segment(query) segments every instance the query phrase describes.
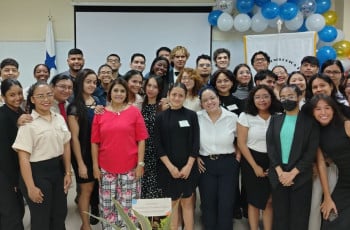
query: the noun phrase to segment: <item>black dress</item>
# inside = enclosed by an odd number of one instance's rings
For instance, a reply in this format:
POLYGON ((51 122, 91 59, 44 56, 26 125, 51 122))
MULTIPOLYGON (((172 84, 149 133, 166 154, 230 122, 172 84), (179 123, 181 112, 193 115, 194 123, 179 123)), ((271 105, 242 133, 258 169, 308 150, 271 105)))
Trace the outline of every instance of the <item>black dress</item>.
POLYGON ((345 132, 344 123, 337 124, 331 124, 327 126, 321 128, 320 142, 320 146, 323 152, 331 159, 332 159, 338 168, 339 171, 338 176, 338 180, 335 188, 332 194, 332 198, 337 208, 339 216, 337 219, 331 222, 327 221, 323 221, 322 229, 330 229, 345 230, 350 228, 350 139, 345 132))
MULTIPOLYGON (((88 178, 86 179, 80 177, 78 172, 78 164, 72 149, 72 164, 76 178, 76 183, 85 183, 95 181, 93 174, 92 158, 91 149, 91 130, 95 107, 101 104, 98 98, 94 96, 95 103, 90 106, 86 106, 85 111, 87 114, 87 121, 78 120, 79 130, 79 140, 83 161, 87 168, 88 178)), ((79 113, 78 108, 74 102, 68 106, 67 111, 67 115, 78 116, 79 113)))
POLYGON ((149 134, 149 138, 145 141, 145 152, 144 161, 145 163, 144 174, 141 181, 141 199, 162 198, 162 191, 158 184, 158 169, 160 161, 154 145, 154 128, 155 122, 156 112, 158 105, 156 104, 146 104, 142 109, 142 114, 149 134))
MULTIPOLYGON (((192 111, 183 107, 180 109, 175 110, 169 109, 162 112, 156 117, 155 126, 155 139, 156 149, 159 157, 167 156, 172 163, 180 170, 185 166, 190 156, 197 158, 199 150, 199 128, 197 114, 193 111, 192 111)), ((181 197, 184 198, 190 197, 198 184, 198 177, 199 173, 196 161, 193 165, 188 179, 176 179, 172 177, 165 165, 161 162, 159 169, 159 183, 166 197, 170 197, 175 200, 181 197)))
POLYGON ((16 112, 11 109, 5 104, 0 107, 0 172, 0 229, 17 229, 19 230, 24 229, 22 221, 24 214, 24 206, 22 192, 18 189, 19 183, 20 170, 19 167, 18 156, 12 147, 13 142, 15 141, 18 129, 17 126, 17 120, 23 112, 20 110, 16 112))

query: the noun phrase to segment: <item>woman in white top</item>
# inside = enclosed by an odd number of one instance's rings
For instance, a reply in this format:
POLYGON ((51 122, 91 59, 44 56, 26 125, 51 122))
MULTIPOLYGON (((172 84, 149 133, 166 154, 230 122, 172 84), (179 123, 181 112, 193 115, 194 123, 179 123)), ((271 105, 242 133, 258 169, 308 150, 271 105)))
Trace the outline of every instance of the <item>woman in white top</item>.
POLYGON ((235 187, 238 182, 240 154, 234 145, 236 128, 237 115, 228 111, 220 106, 219 97, 214 88, 207 86, 199 94, 202 107, 205 109, 197 112, 200 131, 200 147, 198 160, 197 160, 200 173, 199 188, 201 201, 202 217, 204 229, 233 230, 233 225, 232 219, 233 215, 235 192, 235 187))
POLYGON ((46 82, 38 82, 31 87, 29 91, 27 100, 33 121, 24 125, 19 127, 16 139, 12 147, 18 152, 21 175, 20 184, 21 189, 29 207, 31 219, 31 230, 38 230, 46 229, 55 230, 65 230, 65 220, 67 213, 67 204, 66 195, 71 183, 71 173, 70 148, 69 141, 71 136, 64 119, 61 115, 51 112, 50 109, 53 103, 54 97, 51 87, 46 82))
POLYGON ((177 82, 181 82, 182 83, 186 86, 187 90, 186 98, 184 103, 184 107, 194 111, 198 111, 201 110, 200 99, 199 101, 198 93, 201 88, 202 88, 203 84, 202 78, 201 78, 196 70, 191 68, 184 68, 179 74, 177 80, 177 82))
POLYGON ((243 156, 241 163, 242 169, 242 182, 246 189, 248 205, 248 217, 250 229, 254 230, 258 230, 259 226, 259 210, 263 210, 263 225, 266 230, 272 229, 272 207, 270 187, 269 181, 267 177, 269 164, 269 161, 266 148, 266 133, 269 123, 271 115, 278 111, 279 105, 273 90, 264 85, 259 85, 250 92, 247 99, 247 105, 245 111, 240 114, 237 125, 237 142, 243 156))

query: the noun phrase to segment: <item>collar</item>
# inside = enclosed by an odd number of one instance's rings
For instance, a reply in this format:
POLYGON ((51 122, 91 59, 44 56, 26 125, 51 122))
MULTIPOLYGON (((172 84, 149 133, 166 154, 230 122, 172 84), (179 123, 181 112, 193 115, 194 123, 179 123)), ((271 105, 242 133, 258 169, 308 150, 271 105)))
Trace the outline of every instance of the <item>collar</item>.
MULTIPOLYGON (((33 121, 35 119, 41 118, 41 115, 34 110, 36 109, 33 109, 31 115, 33 117, 33 121)), ((57 115, 57 114, 51 111, 51 113, 52 117, 56 117, 57 115)))

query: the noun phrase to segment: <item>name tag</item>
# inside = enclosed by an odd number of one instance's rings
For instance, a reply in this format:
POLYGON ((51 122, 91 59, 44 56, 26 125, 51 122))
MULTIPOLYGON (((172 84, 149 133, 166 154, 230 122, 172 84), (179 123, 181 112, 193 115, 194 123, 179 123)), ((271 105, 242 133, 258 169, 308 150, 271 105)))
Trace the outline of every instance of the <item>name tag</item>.
POLYGON ((227 106, 227 108, 230 112, 231 111, 238 109, 238 106, 235 104, 227 106))
POLYGON ((190 127, 190 125, 188 121, 186 120, 183 120, 179 121, 179 126, 182 127, 190 127))

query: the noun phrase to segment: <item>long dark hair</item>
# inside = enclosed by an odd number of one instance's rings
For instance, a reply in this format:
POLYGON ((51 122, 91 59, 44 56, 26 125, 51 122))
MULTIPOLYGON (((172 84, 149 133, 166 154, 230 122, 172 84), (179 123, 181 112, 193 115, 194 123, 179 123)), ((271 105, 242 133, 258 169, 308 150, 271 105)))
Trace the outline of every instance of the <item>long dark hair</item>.
POLYGON ((236 84, 236 79, 235 81, 233 73, 230 70, 224 69, 219 69, 214 72, 210 81, 210 85, 217 89, 216 84, 217 78, 218 78, 220 74, 224 74, 233 84, 233 85, 230 90, 230 93, 232 93, 234 88, 236 84))
POLYGON ((34 94, 35 90, 40 86, 42 85, 46 85, 49 86, 49 84, 47 82, 43 81, 38 81, 29 88, 27 97, 26 102, 26 107, 25 105, 26 109, 25 110, 29 113, 31 113, 34 108, 35 110, 35 105, 36 104, 32 103, 31 98, 34 94))
POLYGON ((77 110, 76 112, 80 126, 84 126, 85 123, 87 127, 87 110, 83 93, 84 93, 84 82, 88 75, 93 74, 96 76, 96 82, 97 80, 97 76, 95 72, 91 69, 85 69, 81 70, 78 74, 75 81, 74 88, 74 99, 72 103, 76 108, 77 110))
POLYGON ((269 113, 272 115, 278 112, 281 112, 281 106, 279 101, 271 88, 265 85, 259 85, 252 89, 248 95, 246 102, 245 111, 246 113, 254 116, 258 115, 259 111, 255 104, 255 100, 254 99, 256 92, 260 90, 261 89, 265 89, 268 93, 270 96, 271 100, 271 104, 269 108, 268 109, 269 113))
POLYGON ((163 76, 167 76, 167 75, 169 72, 170 64, 168 59, 162 56, 159 56, 155 58, 152 63, 150 69, 150 75, 154 75, 154 73, 153 69, 155 65, 158 61, 165 61, 167 63, 167 67, 166 74, 163 76))
MULTIPOLYGON (((237 75, 239 70, 241 67, 245 67, 248 68, 249 71, 251 71, 250 67, 246 64, 244 63, 240 63, 242 64, 239 64, 234 68, 233 73, 234 79, 236 83, 235 85, 234 83, 233 90, 234 93, 237 89, 237 88, 240 84, 237 79, 237 75)), ((251 78, 247 86, 248 87, 248 91, 249 91, 254 87, 253 78, 252 74, 251 73, 251 78)))
POLYGON ((331 121, 330 120, 330 124, 338 125, 343 123, 345 121, 345 117, 341 112, 337 103, 333 98, 327 95, 323 94, 319 94, 314 96, 313 96, 310 101, 310 110, 311 114, 309 115, 313 116, 313 112, 316 107, 318 102, 321 101, 323 101, 332 108, 333 112, 333 117, 331 121))
POLYGON ((148 79, 147 78, 144 84, 143 89, 145 93, 144 102, 143 100, 142 106, 142 110, 148 103, 148 97, 146 93, 146 88, 148 83, 150 79, 154 79, 155 80, 158 87, 158 94, 156 98, 156 102, 158 105, 162 97, 163 84, 163 80, 161 76, 151 75, 150 75, 148 79))

